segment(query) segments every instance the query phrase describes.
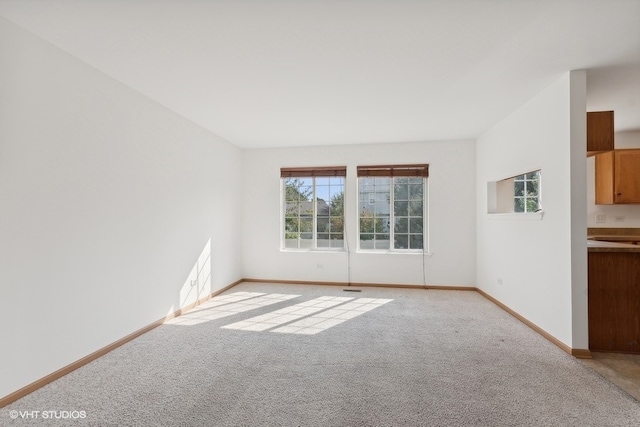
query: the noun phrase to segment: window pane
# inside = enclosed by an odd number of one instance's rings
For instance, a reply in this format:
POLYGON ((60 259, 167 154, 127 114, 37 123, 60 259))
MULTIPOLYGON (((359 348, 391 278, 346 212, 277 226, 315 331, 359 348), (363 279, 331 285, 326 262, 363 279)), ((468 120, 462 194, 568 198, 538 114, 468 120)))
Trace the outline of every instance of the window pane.
POLYGON ((374 222, 374 232, 377 233, 387 233, 389 230, 389 217, 383 217, 379 218, 376 218, 374 222))
POLYGON ((329 214, 333 217, 343 217, 344 213, 344 205, 343 192, 338 195, 333 197, 329 206, 329 214))
POLYGON ((343 184, 339 186, 332 186, 330 193, 331 197, 329 210, 331 231, 343 231, 344 213, 344 189, 343 184))
POLYGON ((375 185, 381 189, 383 191, 389 191, 390 182, 390 178, 382 177, 375 177, 374 180, 375 185))
POLYGON ((317 247, 322 248, 326 248, 330 247, 330 245, 329 234, 318 234, 317 239, 317 247))
POLYGON ((360 192, 363 193, 368 193, 372 191, 373 191, 375 180, 372 178, 360 178, 359 181, 360 192))
POLYGON ((298 234, 296 234, 300 231, 299 226, 299 220, 295 219, 287 219, 285 223, 285 238, 298 238, 298 234))
POLYGON ((515 181, 514 184, 514 188, 515 196, 524 196, 525 194, 525 185, 524 181, 515 181))
POLYGON ((398 216, 407 216, 408 214, 408 203, 410 202, 404 201, 395 201, 394 206, 394 214, 398 216))
POLYGON ((285 216, 288 217, 297 217, 299 212, 299 204, 296 202, 287 202, 285 206, 285 216))
POLYGON ((328 220, 330 216, 329 206, 327 205, 321 205, 316 207, 316 217, 319 219, 323 219, 328 220))
POLYGON ((423 219, 421 218, 411 218, 409 221, 409 232, 414 233, 422 233, 423 231, 423 219))
POLYGON ((361 217, 360 220, 360 234, 362 235, 368 233, 373 233, 374 229, 374 219, 371 217, 361 217))
POLYGON ((304 201, 308 201, 312 200, 313 192, 313 178, 285 178, 285 200, 288 200, 292 201, 297 200, 304 201))
POLYGON ((313 247, 312 233, 303 233, 302 232, 300 241, 299 248, 306 249, 312 249, 313 247))
POLYGON ((398 184, 396 179, 394 187, 394 197, 396 201, 401 200, 408 200, 409 194, 409 187, 406 185, 402 185, 398 184))
POLYGON ((410 185, 409 190, 409 199, 412 200, 422 200, 424 191, 423 190, 423 184, 421 178, 419 184, 414 184, 410 185))
POLYGON ((525 212, 525 209, 524 198, 520 197, 518 197, 514 199, 515 203, 514 204, 514 212, 525 212))
POLYGON ((307 232, 312 235, 313 225, 313 220, 311 219, 302 218, 301 220, 300 218, 300 231, 303 232, 307 232))
POLYGON ((360 237, 360 249, 368 250, 370 249, 374 249, 374 244, 373 235, 371 234, 361 234, 360 237))
POLYGON ((342 248, 344 247, 344 243, 343 236, 341 235, 335 235, 338 237, 334 238, 332 236, 332 239, 330 241, 330 247, 333 248, 342 248))
POLYGON ((374 249, 389 249, 390 247, 389 235, 387 234, 385 235, 376 235, 376 237, 374 243, 374 249))
POLYGON ((394 231, 397 233, 408 233, 408 218, 404 217, 406 218, 396 218, 395 221, 394 231))
POLYGON ((298 239, 296 238, 292 239, 285 239, 285 248, 298 248, 298 239))
POLYGON ((424 201, 421 200, 417 201, 413 201, 409 202, 409 215, 415 217, 422 217, 423 215, 423 202, 424 201))
POLYGON ((313 202, 305 201, 304 201, 300 203, 299 210, 299 215, 303 217, 312 217, 313 215, 313 202))
POLYGON ((423 249, 424 245, 424 238, 422 234, 413 234, 411 235, 410 236, 410 249, 423 249))
POLYGON ((310 200, 313 193, 313 177, 305 177, 303 178, 297 178, 300 182, 300 186, 301 192, 306 200, 310 200))
POLYGON ((394 240, 394 248, 397 249, 408 249, 408 235, 406 234, 396 234, 394 240))
POLYGON ((527 198, 526 205, 526 211, 529 212, 535 212, 539 207, 537 198, 527 198))
POLYGON ((330 228, 329 230, 333 233, 337 233, 335 232, 342 233, 344 230, 344 226, 343 222, 344 222, 342 217, 331 217, 330 224, 329 223, 330 228))
MULTIPOLYGON (((378 198, 374 206, 374 215, 377 217, 381 217, 386 216, 390 213, 389 208, 389 204, 388 199, 384 199, 380 202, 378 198)), ((380 196, 379 194, 376 196, 380 196)))
POLYGON ((288 178, 284 180, 285 190, 285 200, 290 201, 311 200, 313 191, 312 188, 312 178, 288 178))
POLYGON ((317 221, 317 231, 318 233, 325 232, 329 232, 330 230, 330 225, 329 218, 327 217, 325 218, 318 218, 317 221))

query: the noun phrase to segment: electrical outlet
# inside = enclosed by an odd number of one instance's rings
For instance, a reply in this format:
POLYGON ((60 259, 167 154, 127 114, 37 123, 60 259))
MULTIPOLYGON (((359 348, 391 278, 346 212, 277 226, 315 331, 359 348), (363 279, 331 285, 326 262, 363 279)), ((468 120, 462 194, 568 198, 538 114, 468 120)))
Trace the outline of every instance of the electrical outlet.
POLYGON ((596 223, 605 223, 606 221, 606 215, 604 214, 597 214, 596 217, 596 223))
POLYGON ((498 285, 503 285, 503 280, 502 278, 498 278, 497 281, 498 285))
POLYGON ((317 266, 318 269, 322 269, 324 268, 324 264, 320 263, 318 263, 317 266))
POLYGON ((617 222, 624 222, 625 220, 625 216, 617 215, 616 217, 615 215, 614 221, 617 222))

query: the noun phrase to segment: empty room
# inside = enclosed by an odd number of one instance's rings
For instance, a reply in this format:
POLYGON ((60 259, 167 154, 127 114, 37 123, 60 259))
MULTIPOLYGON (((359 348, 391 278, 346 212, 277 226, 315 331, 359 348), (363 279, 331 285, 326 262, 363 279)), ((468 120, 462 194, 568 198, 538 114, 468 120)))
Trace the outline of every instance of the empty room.
POLYGON ((518 425, 633 426, 640 420, 640 0, 210 0, 0 0, 0 313, 0 425, 185 426, 511 426, 518 425))

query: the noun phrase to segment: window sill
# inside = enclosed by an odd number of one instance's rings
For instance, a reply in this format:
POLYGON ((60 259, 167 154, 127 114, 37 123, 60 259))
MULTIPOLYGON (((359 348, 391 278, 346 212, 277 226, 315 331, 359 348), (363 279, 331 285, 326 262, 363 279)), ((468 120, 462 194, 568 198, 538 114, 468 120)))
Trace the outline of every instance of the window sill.
POLYGON ((419 256, 432 257, 432 252, 414 251, 403 251, 395 250, 397 251, 385 250, 357 250, 356 253, 361 254, 389 255, 404 255, 419 256))
POLYGON ((294 253, 304 253, 308 252, 321 253, 343 253, 348 252, 342 248, 325 248, 327 249, 321 248, 281 248, 279 252, 294 253))
POLYGON ((539 221, 543 219, 544 215, 544 211, 538 211, 540 212, 524 213, 488 213, 487 216, 489 219, 500 220, 518 220, 539 221))
MULTIPOLYGON (((400 255, 419 256, 423 256, 429 258, 432 256, 432 252, 412 251, 401 251, 379 250, 356 250, 355 253, 360 254, 388 255, 400 255)), ((348 253, 347 249, 298 249, 288 248, 286 249, 280 249, 280 252, 287 253, 348 253)))

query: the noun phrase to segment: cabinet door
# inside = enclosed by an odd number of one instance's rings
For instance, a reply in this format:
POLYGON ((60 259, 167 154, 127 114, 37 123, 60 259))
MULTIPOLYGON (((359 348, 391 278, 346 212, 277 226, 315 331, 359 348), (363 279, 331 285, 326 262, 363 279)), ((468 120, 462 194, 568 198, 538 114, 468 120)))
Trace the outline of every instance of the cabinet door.
POLYGON ((640 354, 640 253, 634 252, 588 252, 588 321, 589 349, 593 351, 609 351, 640 354))
POLYGON ((640 203, 640 150, 615 150, 615 203, 640 203))
POLYGON ((614 149, 614 111, 599 111, 597 112, 587 112, 587 154, 592 153, 594 154, 598 152, 609 151, 614 149))
POLYGON ((595 156, 595 204, 614 204, 616 201, 614 195, 614 191, 615 187, 614 182, 614 151, 608 151, 610 152, 601 153, 595 156))

